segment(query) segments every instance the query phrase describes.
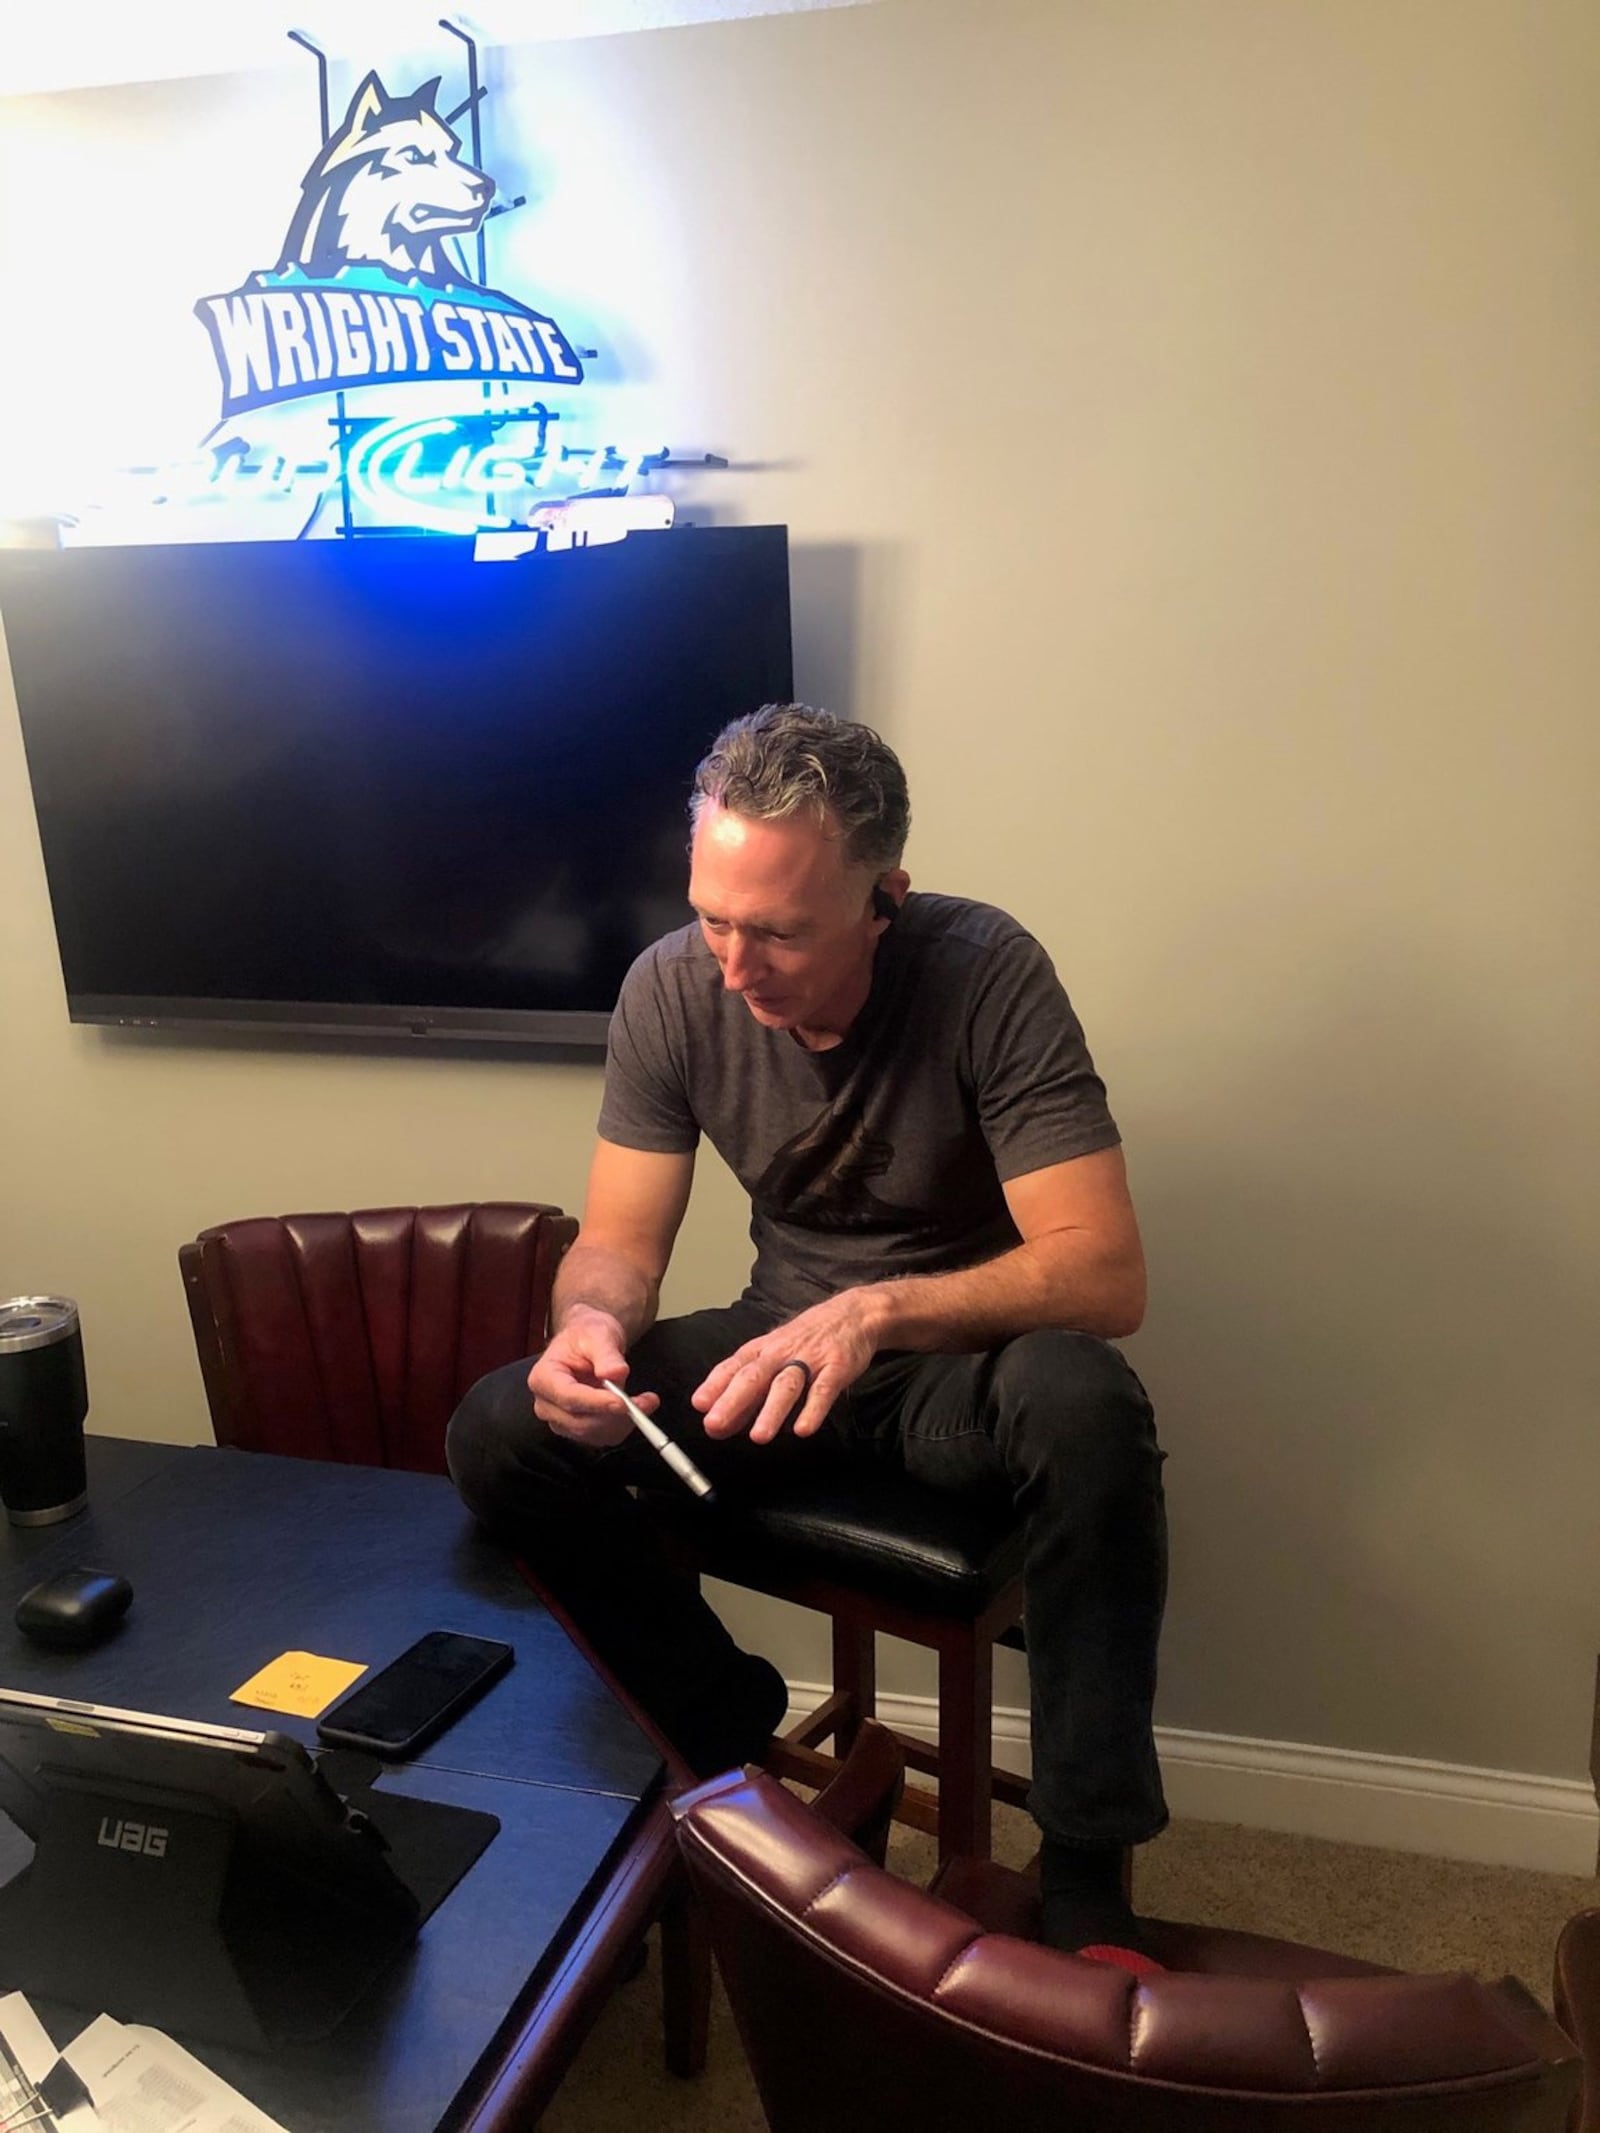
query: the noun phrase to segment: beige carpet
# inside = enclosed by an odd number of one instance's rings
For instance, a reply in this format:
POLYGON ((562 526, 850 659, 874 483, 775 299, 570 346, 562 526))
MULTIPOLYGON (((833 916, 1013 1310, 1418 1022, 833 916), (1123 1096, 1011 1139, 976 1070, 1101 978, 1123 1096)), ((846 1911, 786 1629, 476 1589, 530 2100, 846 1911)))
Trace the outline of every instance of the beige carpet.
MULTIPOLYGON (((1596 1881, 1484 1867, 1214 1824, 1177 1823, 1138 1855, 1134 1901, 1140 1911, 1297 1938, 1398 1967, 1517 1975, 1548 2004, 1552 1953, 1558 1929, 1572 1911, 1600 1902, 1596 1881)), ((697 2081, 678 2081, 664 2071, 660 2051, 658 1958, 653 1945, 648 1970, 620 1990, 597 2025, 540 2125, 548 2133, 761 2133, 765 2125, 719 1985, 715 2001, 708 2068, 697 2081)), ((1033 1826, 1020 1810, 997 1809, 995 1857, 1020 1866, 1036 1847, 1033 1826)), ((896 1830, 889 1860, 895 1872, 925 1884, 935 1866, 932 1839, 896 1830)))

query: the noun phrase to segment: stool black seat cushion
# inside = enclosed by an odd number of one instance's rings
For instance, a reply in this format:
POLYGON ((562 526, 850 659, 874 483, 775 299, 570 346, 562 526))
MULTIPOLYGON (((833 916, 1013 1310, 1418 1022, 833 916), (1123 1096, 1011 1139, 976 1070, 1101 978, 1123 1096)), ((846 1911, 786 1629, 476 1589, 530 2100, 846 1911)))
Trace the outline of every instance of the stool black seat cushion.
POLYGON ((977 1618, 1022 1571, 1023 1531, 1008 1508, 953 1498, 908 1478, 865 1470, 857 1474, 832 1474, 796 1480, 778 1501, 732 1507, 660 1500, 670 1524, 689 1545, 702 1573, 761 1590, 772 1581, 812 1577, 847 1585, 866 1597, 895 1606, 960 1621, 977 1618))

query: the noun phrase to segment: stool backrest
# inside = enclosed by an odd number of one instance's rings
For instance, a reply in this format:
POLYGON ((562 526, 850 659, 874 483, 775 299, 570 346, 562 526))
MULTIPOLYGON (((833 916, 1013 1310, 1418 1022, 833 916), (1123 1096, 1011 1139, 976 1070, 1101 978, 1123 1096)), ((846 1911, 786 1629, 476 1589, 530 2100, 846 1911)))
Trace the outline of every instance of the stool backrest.
POLYGON ((482 1203, 243 1219, 209 1228, 178 1254, 215 1433, 219 1444, 345 1462, 443 1473, 445 1427, 463 1392, 487 1371, 537 1351, 547 1338, 550 1298, 557 1267, 578 1226, 558 1208, 540 1203, 482 1203))
POLYGON ((768 1776, 721 1779, 680 1804, 678 1833, 773 2133, 879 2133, 888 2126, 951 2133, 989 2125, 1029 2133, 1288 2133, 1559 2133, 1577 2084, 1577 2055, 1535 2008, 1467 1977, 1373 1976, 1300 1981, 1171 1973, 1144 1978, 985 1930, 959 1910, 885 1873, 768 1776))

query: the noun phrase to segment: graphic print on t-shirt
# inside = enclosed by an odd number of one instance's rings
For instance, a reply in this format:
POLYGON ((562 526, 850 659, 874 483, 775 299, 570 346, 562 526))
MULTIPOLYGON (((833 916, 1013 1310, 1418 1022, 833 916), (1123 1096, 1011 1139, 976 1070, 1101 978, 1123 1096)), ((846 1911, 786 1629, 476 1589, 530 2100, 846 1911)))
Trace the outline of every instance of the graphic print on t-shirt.
POLYGON ((917 1230, 927 1225, 923 1212, 883 1200, 873 1189, 871 1181, 890 1169, 895 1153, 894 1143, 868 1129, 857 1098, 846 1098, 841 1106, 824 1109, 813 1123, 778 1149, 751 1191, 755 1208, 770 1220, 796 1223, 815 1230, 870 1231, 886 1225, 917 1230))

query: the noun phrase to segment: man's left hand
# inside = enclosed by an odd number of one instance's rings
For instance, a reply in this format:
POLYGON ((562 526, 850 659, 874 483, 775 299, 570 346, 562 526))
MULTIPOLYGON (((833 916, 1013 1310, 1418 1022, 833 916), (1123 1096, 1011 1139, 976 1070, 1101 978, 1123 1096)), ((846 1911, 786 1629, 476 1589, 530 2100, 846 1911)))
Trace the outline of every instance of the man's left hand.
POLYGON ((692 1404, 702 1413, 708 1437, 727 1438, 747 1429, 752 1443, 770 1443, 787 1425, 799 1438, 816 1434, 837 1398, 865 1371, 877 1350, 869 1289, 848 1290, 810 1308, 766 1334, 746 1343, 713 1369, 692 1396, 692 1404), (808 1386, 801 1370, 789 1366, 800 1362, 811 1373, 808 1386))

